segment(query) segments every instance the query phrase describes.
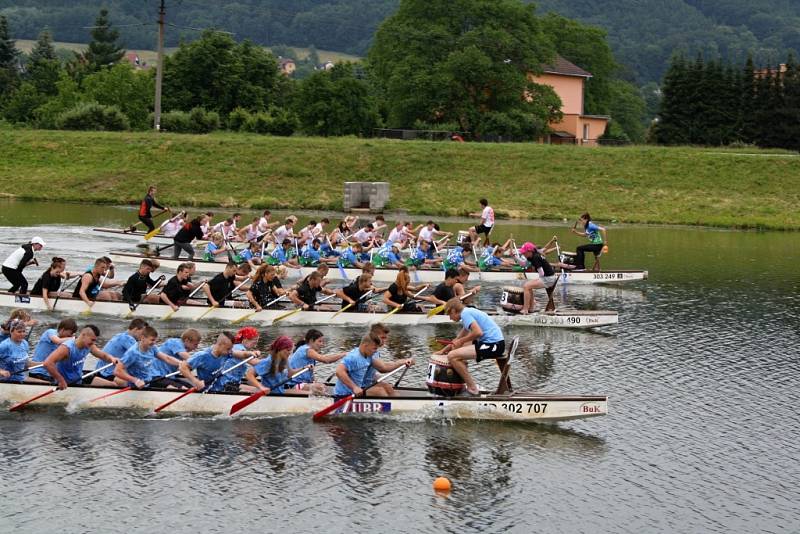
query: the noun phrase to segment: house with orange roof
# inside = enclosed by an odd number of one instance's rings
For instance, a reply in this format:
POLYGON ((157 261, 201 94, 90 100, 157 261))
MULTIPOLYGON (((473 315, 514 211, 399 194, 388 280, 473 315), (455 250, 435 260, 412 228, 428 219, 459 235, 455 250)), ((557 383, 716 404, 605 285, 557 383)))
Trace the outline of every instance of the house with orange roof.
POLYGON ((603 135, 610 120, 610 116, 596 115, 588 115, 584 113, 584 105, 585 83, 593 75, 560 56, 557 56, 552 65, 543 65, 542 74, 536 75, 530 74, 530 79, 536 83, 552 87, 563 103, 561 109, 563 116, 559 122, 555 122, 548 124, 553 131, 544 141, 553 144, 573 144, 591 146, 596 146, 599 138, 603 135))

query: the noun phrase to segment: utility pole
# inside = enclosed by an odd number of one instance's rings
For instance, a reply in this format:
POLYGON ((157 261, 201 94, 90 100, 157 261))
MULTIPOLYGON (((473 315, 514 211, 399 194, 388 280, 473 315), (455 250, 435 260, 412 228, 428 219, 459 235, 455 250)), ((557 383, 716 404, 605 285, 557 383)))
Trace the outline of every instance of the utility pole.
POLYGON ((163 78, 164 44, 165 8, 165 0, 161 0, 159 14, 159 27, 157 53, 157 64, 155 92, 154 127, 156 132, 160 131, 161 111, 162 82, 163 78))

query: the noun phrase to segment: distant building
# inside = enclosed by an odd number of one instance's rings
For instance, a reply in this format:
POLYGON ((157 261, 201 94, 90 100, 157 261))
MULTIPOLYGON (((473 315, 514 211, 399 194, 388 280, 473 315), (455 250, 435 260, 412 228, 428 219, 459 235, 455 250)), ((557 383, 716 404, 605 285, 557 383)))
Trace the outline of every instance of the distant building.
POLYGON ((317 66, 317 70, 330 70, 334 67, 334 63, 329 60, 317 66))
POLYGON ((279 65, 281 73, 286 76, 291 76, 295 72, 296 68, 296 64, 294 60, 290 58, 279 58, 279 65))
POLYGON ((575 144, 591 146, 597 146, 599 137, 604 134, 610 117, 599 115, 585 115, 584 107, 585 82, 593 75, 560 56, 557 56, 553 65, 543 65, 543 73, 539 75, 530 74, 530 79, 536 83, 551 86, 561 100, 563 117, 561 121, 548 124, 553 131, 544 141, 555 144, 575 144))
POLYGON ((757 69, 753 72, 756 78, 762 78, 768 76, 773 76, 777 75, 782 78, 787 71, 787 64, 781 64, 776 68, 771 68, 757 69))
POLYGON ((123 59, 125 61, 132 65, 136 69, 144 69, 149 68, 146 62, 141 59, 139 55, 135 52, 130 52, 130 51, 126 53, 123 59))

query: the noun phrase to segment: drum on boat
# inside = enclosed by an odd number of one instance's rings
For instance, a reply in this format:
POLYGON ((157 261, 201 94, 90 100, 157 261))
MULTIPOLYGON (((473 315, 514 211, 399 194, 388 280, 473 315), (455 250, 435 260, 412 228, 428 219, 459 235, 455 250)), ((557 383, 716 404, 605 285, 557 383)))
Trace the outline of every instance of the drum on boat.
POLYGON ((559 256, 559 262, 569 265, 576 265, 576 258, 577 254, 570 252, 561 252, 559 256))
POLYGON ((433 355, 429 363, 426 384, 430 392, 435 395, 449 397, 457 395, 466 387, 463 379, 451 366, 446 355, 433 355))
POLYGON ((510 312, 518 312, 522 310, 524 299, 524 293, 522 288, 513 286, 504 286, 503 289, 500 304, 503 310, 510 312))
POLYGON ((457 240, 457 244, 462 246, 467 243, 471 243, 471 239, 468 231, 463 231, 463 230, 458 232, 457 240))

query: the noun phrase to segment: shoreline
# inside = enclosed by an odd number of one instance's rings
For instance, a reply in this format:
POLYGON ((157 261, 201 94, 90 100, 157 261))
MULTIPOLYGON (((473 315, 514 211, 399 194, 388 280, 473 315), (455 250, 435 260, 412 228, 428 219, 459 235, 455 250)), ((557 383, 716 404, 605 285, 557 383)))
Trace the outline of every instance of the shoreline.
POLYGON ((668 147, 581 147, 529 144, 445 143, 346 138, 283 138, 233 133, 202 135, 50 131, 0 128, 0 196, 13 201, 47 201, 107 205, 137 205, 149 183, 159 184, 159 200, 165 204, 217 210, 302 210, 341 214, 344 181, 389 181, 390 199, 384 217, 434 217, 444 222, 463 222, 462 215, 478 209, 477 199, 485 196, 496 210, 498 223, 554 227, 588 209, 595 220, 612 225, 638 225, 756 231, 800 231, 800 158, 774 151, 668 147), (779 155, 788 157, 721 158, 720 155, 779 155))

